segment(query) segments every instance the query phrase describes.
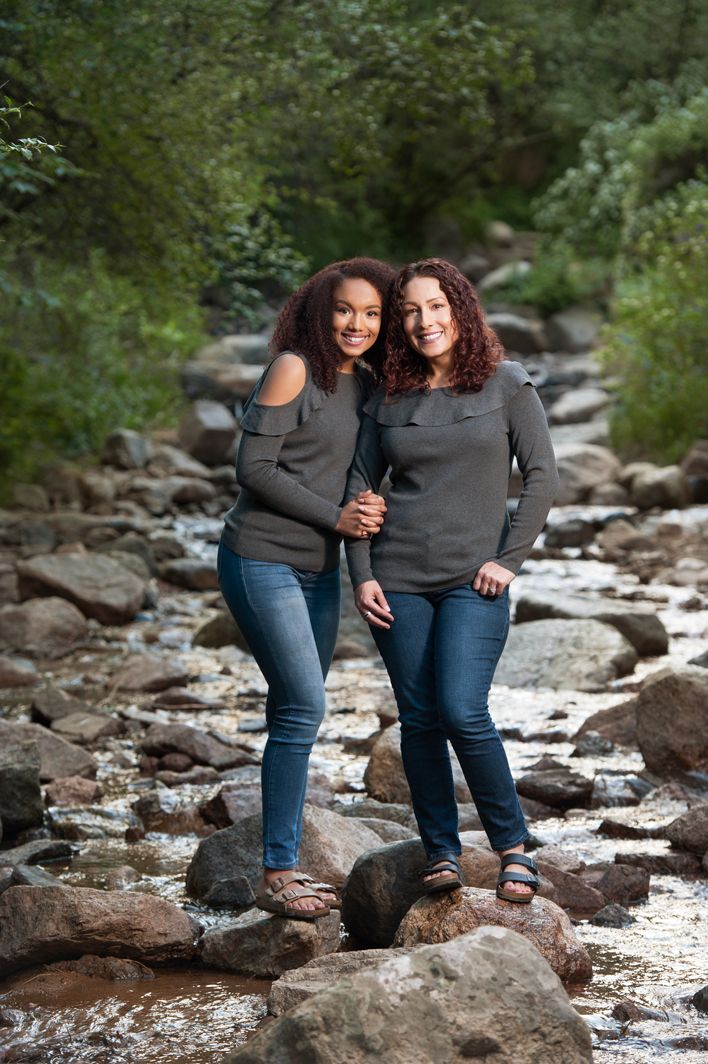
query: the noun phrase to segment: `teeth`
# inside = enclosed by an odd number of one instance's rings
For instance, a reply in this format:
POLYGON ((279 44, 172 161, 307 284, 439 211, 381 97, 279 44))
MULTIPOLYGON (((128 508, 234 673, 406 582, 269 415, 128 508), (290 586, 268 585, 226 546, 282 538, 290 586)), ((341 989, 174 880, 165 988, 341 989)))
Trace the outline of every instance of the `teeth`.
POLYGON ((424 343, 430 343, 435 341, 442 336, 442 330, 434 333, 423 335, 419 337, 420 341, 424 343))
POLYGON ((356 337, 345 334, 342 334, 344 340, 348 343, 357 345, 364 342, 366 338, 364 337, 356 337))

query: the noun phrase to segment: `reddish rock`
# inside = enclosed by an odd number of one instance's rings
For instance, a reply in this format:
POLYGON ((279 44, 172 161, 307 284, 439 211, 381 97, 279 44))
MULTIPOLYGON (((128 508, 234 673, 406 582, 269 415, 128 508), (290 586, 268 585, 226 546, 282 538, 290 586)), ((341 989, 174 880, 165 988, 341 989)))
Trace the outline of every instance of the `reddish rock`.
POLYGON ((145 586, 134 574, 107 556, 96 553, 84 555, 71 554, 38 556, 18 564, 19 592, 22 599, 38 596, 58 596, 75 604, 85 616, 94 618, 106 625, 124 624, 132 620, 143 601, 145 586))
POLYGON ((224 969, 257 978, 272 979, 291 969, 296 968, 321 955, 336 952, 340 942, 340 924, 338 911, 331 911, 328 916, 312 921, 283 919, 257 909, 251 909, 227 925, 207 930, 200 942, 201 961, 209 967, 224 969))
POLYGON ((113 677, 112 684, 117 690, 157 692, 175 686, 183 686, 188 683, 189 677, 186 667, 179 661, 160 657, 156 655, 143 654, 130 656, 113 677))
POLYGON ((73 806, 90 805, 96 802, 102 795, 101 787, 96 781, 78 776, 71 776, 63 778, 59 778, 48 784, 45 789, 45 801, 48 806, 73 806))
POLYGON ((11 657, 7 655, 0 655, 0 688, 6 688, 32 686, 40 680, 40 676, 32 662, 26 659, 11 657))
POLYGON ((640 750, 649 769, 661 775, 695 771, 708 772, 708 671, 698 666, 685 665, 679 668, 663 670, 648 677, 639 694, 637 709, 637 731, 640 750))
POLYGON ((50 597, 41 599, 32 599, 20 604, 0 609, 0 648, 18 651, 34 657, 56 658, 64 656, 85 638, 88 630, 86 618, 77 607, 61 598, 50 597))
POLYGON ((24 740, 33 740, 37 742, 40 753, 40 780, 44 782, 72 775, 95 777, 98 767, 94 758, 79 747, 67 741, 41 725, 26 723, 11 723, 0 719, 0 743, 24 740))

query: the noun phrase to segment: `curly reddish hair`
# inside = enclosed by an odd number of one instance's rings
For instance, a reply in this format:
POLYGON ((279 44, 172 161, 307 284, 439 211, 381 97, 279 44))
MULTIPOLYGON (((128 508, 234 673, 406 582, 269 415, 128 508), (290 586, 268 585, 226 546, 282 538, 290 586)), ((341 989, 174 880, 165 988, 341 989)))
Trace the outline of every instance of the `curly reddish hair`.
POLYGON ((430 258, 407 265, 400 270, 393 283, 388 311, 389 320, 384 368, 384 379, 387 397, 415 390, 429 391, 427 361, 411 347, 404 332, 402 310, 405 286, 415 277, 430 277, 437 280, 450 305, 452 318, 457 329, 458 337, 454 349, 454 360, 450 386, 456 392, 477 392, 496 371, 496 366, 503 358, 503 346, 494 332, 486 323, 478 295, 469 280, 452 264, 439 258, 430 258))
POLYGON ((372 258, 360 257, 333 263, 325 267, 306 281, 290 298, 277 318, 269 348, 274 358, 285 350, 301 354, 308 360, 314 382, 327 393, 335 392, 337 381, 336 372, 342 356, 332 334, 332 314, 335 290, 344 279, 363 279, 373 286, 381 297, 382 315, 379 335, 373 346, 361 356, 378 383, 382 377, 389 296, 396 270, 386 263, 372 258))

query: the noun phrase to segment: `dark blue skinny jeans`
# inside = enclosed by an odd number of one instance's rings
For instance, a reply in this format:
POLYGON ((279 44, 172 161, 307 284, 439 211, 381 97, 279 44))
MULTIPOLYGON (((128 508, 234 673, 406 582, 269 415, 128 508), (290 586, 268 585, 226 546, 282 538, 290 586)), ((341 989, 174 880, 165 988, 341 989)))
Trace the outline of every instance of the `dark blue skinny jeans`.
POLYGON ((385 591, 394 620, 389 630, 371 628, 391 681, 399 710, 402 757, 421 837, 428 859, 435 860, 461 853, 456 802, 448 742, 452 743, 491 846, 498 851, 509 849, 526 840, 528 833, 503 746, 489 713, 488 696, 494 672, 506 641, 509 625, 508 589, 499 597, 483 596, 466 585, 436 592, 417 594, 385 591))
POLYGON ((310 753, 325 712, 324 680, 330 666, 337 636, 340 610, 340 576, 338 568, 324 573, 301 571, 286 564, 258 561, 235 554, 221 542, 216 563, 221 592, 267 682, 266 720, 268 733, 262 764, 263 840, 263 865, 271 869, 297 868, 310 753))

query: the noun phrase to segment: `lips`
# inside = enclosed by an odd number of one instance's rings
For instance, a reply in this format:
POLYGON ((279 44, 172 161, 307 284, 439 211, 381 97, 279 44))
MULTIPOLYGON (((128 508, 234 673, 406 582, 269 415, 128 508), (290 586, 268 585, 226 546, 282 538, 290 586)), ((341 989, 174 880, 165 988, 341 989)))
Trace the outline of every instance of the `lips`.
POLYGON ((340 333, 341 337, 344 342, 353 346, 359 346, 366 342, 367 338, 366 336, 355 336, 350 334, 340 333))
POLYGON ((431 344, 435 342, 441 338, 443 334, 443 330, 438 330, 438 331, 423 335, 419 335, 418 338, 419 342, 423 344, 431 344))

